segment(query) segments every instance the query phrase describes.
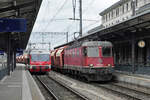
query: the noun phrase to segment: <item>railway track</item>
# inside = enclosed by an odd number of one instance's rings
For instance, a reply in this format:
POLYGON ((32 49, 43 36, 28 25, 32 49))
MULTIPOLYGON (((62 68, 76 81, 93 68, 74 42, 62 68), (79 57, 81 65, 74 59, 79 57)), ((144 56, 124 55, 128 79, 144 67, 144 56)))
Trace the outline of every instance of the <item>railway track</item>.
MULTIPOLYGON (((145 87, 135 86, 137 85, 127 83, 115 82, 111 82, 103 84, 101 83, 88 83, 91 85, 102 91, 104 91, 104 95, 107 94, 106 97, 109 97, 109 95, 113 97, 113 100, 150 100, 150 89, 149 89, 145 87), (120 98, 122 99, 117 99, 119 98, 120 98), (116 99, 114 99, 115 97, 116 99)), ((68 99, 71 100, 81 100, 79 99, 68 99)), ((56 81, 55 78, 54 80, 56 81)), ((67 98, 66 100, 68 100, 67 98)))
POLYGON ((52 100, 89 100, 89 99, 82 95, 76 91, 75 91, 69 87, 57 81, 46 75, 42 75, 44 76, 36 76, 36 77, 45 88, 45 90, 46 88, 48 92, 49 90, 49 93, 53 96, 52 100))
POLYGON ((134 88, 134 85, 133 87, 128 85, 127 87, 125 84, 117 83, 101 84, 99 84, 95 83, 97 84, 94 83, 93 85, 99 88, 101 88, 107 91, 107 92, 122 98, 122 99, 131 100, 150 100, 150 94, 143 91, 141 91, 137 89, 134 88))
POLYGON ((60 100, 54 95, 56 94, 52 94, 54 93, 41 81, 37 76, 32 76, 36 82, 40 89, 42 93, 45 98, 45 100, 60 100))

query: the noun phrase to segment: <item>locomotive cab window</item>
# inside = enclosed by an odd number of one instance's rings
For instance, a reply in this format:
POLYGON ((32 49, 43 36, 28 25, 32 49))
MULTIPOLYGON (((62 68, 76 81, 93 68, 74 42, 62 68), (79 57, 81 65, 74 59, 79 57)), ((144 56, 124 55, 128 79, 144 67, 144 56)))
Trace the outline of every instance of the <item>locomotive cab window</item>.
POLYGON ((99 57, 99 48, 98 47, 94 47, 90 46, 92 47, 88 47, 87 52, 87 56, 90 57, 99 57))
POLYGON ((110 47, 103 47, 102 49, 102 53, 103 57, 111 57, 112 55, 112 48, 110 47))
POLYGON ((83 56, 87 56, 87 48, 85 47, 83 47, 83 56))
POLYGON ((49 54, 32 54, 31 57, 31 61, 49 61, 50 59, 49 54))

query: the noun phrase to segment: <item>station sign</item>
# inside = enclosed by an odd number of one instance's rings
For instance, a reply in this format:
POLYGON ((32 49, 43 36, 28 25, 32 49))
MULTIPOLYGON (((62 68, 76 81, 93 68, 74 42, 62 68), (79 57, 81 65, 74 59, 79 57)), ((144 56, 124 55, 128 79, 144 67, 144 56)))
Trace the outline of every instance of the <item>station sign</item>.
POLYGON ((5 18, 0 18, 0 32, 26 32, 27 28, 27 24, 26 19, 20 18, 11 18, 13 19, 5 18))
POLYGON ((22 53, 16 53, 16 56, 24 55, 22 53))
POLYGON ((4 51, 0 51, 0 55, 4 55, 4 51))
POLYGON ((22 55, 23 53, 23 49, 19 48, 17 48, 16 51, 17 54, 18 52, 18 55, 22 55))

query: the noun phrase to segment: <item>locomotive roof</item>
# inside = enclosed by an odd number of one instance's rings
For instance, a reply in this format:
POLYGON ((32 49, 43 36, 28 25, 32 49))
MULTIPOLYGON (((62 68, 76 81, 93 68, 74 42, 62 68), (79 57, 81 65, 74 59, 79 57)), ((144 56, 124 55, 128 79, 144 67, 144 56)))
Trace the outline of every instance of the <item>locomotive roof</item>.
POLYGON ((78 42, 72 45, 67 48, 66 47, 66 51, 68 49, 76 48, 82 46, 103 46, 101 47, 108 46, 112 46, 112 43, 108 41, 85 41, 83 42, 78 42))
POLYGON ((46 50, 47 51, 43 50, 33 50, 29 53, 32 54, 50 54, 50 51, 46 50))
POLYGON ((83 41, 82 46, 103 46, 101 47, 108 46, 112 46, 112 43, 108 41, 87 41, 89 42, 84 42, 83 41))

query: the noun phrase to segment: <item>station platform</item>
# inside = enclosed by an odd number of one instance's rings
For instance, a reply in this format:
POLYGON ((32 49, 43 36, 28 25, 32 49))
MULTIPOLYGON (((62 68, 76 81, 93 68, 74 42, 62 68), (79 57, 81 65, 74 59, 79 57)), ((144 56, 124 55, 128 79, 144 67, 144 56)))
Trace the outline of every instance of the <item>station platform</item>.
POLYGON ((126 72, 119 71, 115 71, 114 76, 115 76, 114 79, 116 81, 123 82, 136 85, 136 86, 140 86, 145 87, 150 89, 150 76, 149 75, 135 74, 130 73, 126 72))
POLYGON ((3 78, 0 82, 0 100, 45 100, 41 92, 35 82, 30 73, 26 70, 25 69, 25 65, 23 64, 17 64, 17 65, 16 69, 12 72, 10 76, 7 76, 3 78))

